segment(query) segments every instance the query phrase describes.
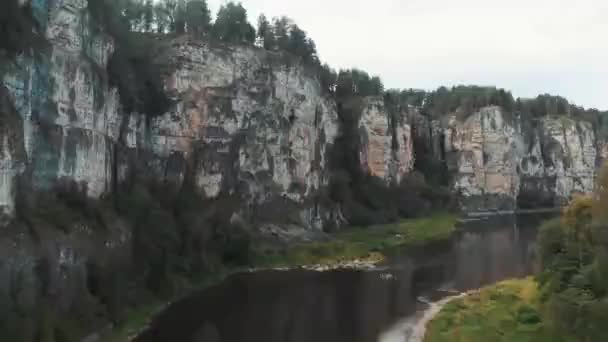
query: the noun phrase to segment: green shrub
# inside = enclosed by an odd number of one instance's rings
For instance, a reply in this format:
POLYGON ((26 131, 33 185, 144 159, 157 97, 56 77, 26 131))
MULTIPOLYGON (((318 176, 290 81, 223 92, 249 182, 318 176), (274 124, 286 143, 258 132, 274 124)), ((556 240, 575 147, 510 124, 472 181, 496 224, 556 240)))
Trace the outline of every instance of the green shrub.
POLYGON ((536 309, 528 305, 523 305, 518 309, 517 314, 517 321, 523 324, 527 324, 532 325, 537 324, 541 322, 541 318, 539 314, 536 309))

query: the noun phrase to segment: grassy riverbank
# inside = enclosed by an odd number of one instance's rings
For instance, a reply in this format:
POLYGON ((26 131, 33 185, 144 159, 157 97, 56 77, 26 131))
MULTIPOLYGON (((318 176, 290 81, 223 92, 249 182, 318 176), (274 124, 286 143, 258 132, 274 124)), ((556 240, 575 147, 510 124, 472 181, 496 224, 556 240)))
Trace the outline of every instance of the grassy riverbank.
POLYGON ((505 281, 472 293, 467 296, 455 299, 444 306, 439 313, 428 325, 424 341, 429 342, 485 342, 489 341, 520 342, 568 342, 559 336, 553 335, 543 323, 540 313, 538 287, 537 283, 531 278, 505 281))
MULTIPOLYGON (((448 239, 455 230, 456 216, 448 214, 437 214, 427 218, 405 220, 392 224, 374 226, 363 228, 355 228, 331 235, 327 241, 298 244, 284 251, 269 253, 260 246, 256 247, 256 252, 253 258, 253 268, 269 268, 309 266, 316 265, 332 267, 338 267, 356 260, 370 264, 380 262, 394 250, 442 240, 448 239)), ((127 318, 123 324, 115 328, 111 335, 103 339, 104 342, 125 342, 144 327, 152 315, 162 309, 167 303, 156 302, 131 311, 127 314, 127 318)), ((206 287, 219 282, 228 275, 238 272, 244 269, 226 269, 216 274, 210 275, 191 288, 189 292, 206 287)))
POLYGON ((359 228, 354 228, 332 235, 330 240, 296 245, 283 252, 270 254, 260 253, 256 259, 256 264, 262 267, 290 267, 308 265, 323 265, 328 266, 345 264, 355 260, 374 263, 382 260, 393 251, 405 247, 419 245, 430 242, 448 239, 455 230, 456 217, 449 214, 437 214, 431 217, 419 219, 403 220, 397 223, 359 228))

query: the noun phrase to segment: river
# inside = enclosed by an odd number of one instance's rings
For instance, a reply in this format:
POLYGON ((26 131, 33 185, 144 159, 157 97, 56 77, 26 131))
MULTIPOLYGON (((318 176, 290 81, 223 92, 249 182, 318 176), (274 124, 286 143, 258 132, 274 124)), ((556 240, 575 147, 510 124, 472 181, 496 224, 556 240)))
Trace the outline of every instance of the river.
POLYGON ((344 270, 321 272, 299 270, 281 271, 264 271, 233 275, 218 285, 201 291, 171 305, 153 320, 150 327, 137 338, 136 342, 332 342, 373 342, 420 341, 424 323, 440 306, 442 299, 506 279, 531 275, 535 269, 536 242, 537 228, 542 218, 538 214, 494 217, 485 220, 469 222, 448 241, 414 249, 395 257, 377 269, 364 271, 344 270))

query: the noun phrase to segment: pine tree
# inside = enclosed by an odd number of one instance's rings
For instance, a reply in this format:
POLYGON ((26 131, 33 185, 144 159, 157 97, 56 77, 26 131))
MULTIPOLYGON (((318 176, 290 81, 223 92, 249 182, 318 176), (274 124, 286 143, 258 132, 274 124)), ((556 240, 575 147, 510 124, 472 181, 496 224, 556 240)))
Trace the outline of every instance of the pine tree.
POLYGON ((211 29, 211 15, 206 0, 190 0, 186 6, 185 20, 187 27, 188 32, 198 37, 201 37, 207 34, 211 29))
POLYGON ((286 50, 291 53, 297 56, 304 58, 306 53, 307 47, 306 48, 307 41, 307 37, 305 32, 299 28, 299 26, 295 24, 292 24, 289 31, 289 38, 286 50))
POLYGON ((154 15, 156 26, 156 33, 166 33, 172 31, 171 26, 172 22, 170 14, 167 7, 167 3, 156 3, 154 6, 154 15))
POLYGON ((284 16, 280 18, 274 18, 273 22, 274 30, 274 35, 277 47, 281 50, 287 50, 289 43, 290 39, 289 34, 289 29, 291 20, 284 16))
POLYGON ((275 38, 273 32, 273 28, 268 20, 264 14, 261 14, 258 19, 258 23, 257 36, 260 42, 260 45, 267 50, 272 50, 275 48, 276 44, 275 38))
POLYGON ((252 43, 255 41, 256 33, 255 28, 247 21, 247 12, 241 3, 236 4, 232 1, 221 7, 218 12, 217 18, 213 26, 213 32, 217 39, 227 42, 238 43, 252 43))
POLYGON ((142 13, 143 11, 143 28, 144 32, 152 32, 153 28, 154 23, 155 25, 154 10, 154 5, 152 0, 146 0, 143 6, 142 13))
POLYGON ((176 4, 176 7, 174 13, 174 21, 175 33, 180 34, 181 34, 185 33, 186 19, 186 4, 185 0, 178 0, 176 4))

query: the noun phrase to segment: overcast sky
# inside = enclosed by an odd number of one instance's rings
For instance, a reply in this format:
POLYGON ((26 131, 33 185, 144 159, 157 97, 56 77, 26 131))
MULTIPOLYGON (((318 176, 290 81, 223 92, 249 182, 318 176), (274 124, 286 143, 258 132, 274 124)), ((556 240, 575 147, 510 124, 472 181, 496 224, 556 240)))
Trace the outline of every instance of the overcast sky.
MULTIPOLYGON (((269 17, 287 15, 296 21, 316 42, 321 59, 335 68, 357 67, 382 77, 386 87, 434 89, 441 85, 449 86, 459 84, 494 85, 512 90, 515 96, 531 97, 541 93, 559 94, 580 105, 608 110, 608 0, 353 0, 242 0, 243 5, 248 9, 250 20, 254 25, 259 14, 263 12, 269 17)), ((207 0, 214 13, 226 0, 207 0)))

